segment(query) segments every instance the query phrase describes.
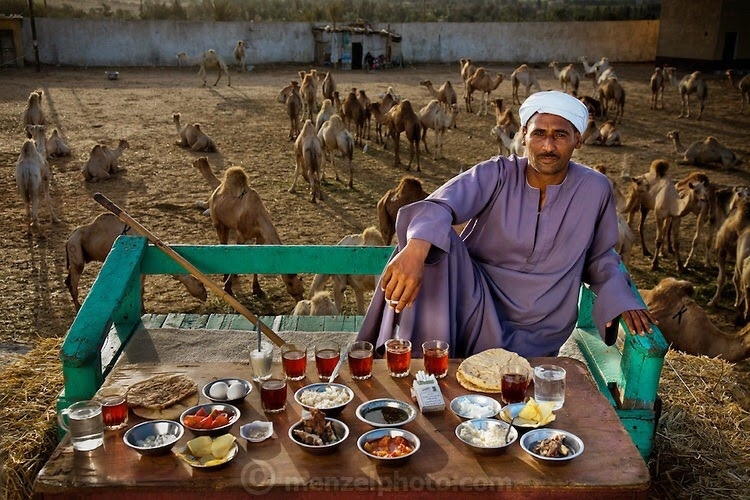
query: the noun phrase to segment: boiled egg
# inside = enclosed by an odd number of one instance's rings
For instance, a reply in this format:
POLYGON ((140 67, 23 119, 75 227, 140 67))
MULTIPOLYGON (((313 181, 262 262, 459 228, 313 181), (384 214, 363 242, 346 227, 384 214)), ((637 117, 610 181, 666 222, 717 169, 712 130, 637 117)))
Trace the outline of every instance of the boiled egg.
POLYGON ((226 383, 222 381, 218 381, 210 387, 209 392, 210 397, 216 399, 227 399, 227 395, 229 387, 226 383))
POLYGON ((245 396, 246 392, 246 388, 242 383, 238 382, 233 382, 228 388, 226 394, 227 399, 232 400, 239 399, 245 396))

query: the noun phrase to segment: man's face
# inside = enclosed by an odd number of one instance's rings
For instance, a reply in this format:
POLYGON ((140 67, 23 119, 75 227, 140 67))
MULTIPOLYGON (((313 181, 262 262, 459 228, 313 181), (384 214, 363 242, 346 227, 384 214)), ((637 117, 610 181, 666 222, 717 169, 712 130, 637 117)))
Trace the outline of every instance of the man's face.
POLYGON ((554 183, 561 182, 566 174, 568 164, 575 149, 579 148, 581 144, 581 136, 569 121, 557 115, 542 113, 537 113, 530 118, 523 130, 526 149, 526 154, 529 159, 529 165, 538 176, 554 183))

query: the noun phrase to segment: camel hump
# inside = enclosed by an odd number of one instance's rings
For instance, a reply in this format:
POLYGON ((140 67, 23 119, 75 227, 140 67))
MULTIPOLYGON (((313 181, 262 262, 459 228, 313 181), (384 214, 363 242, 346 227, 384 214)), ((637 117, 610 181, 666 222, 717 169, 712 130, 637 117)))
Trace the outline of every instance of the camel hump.
POLYGON ((362 234, 363 244, 369 246, 384 246, 385 244, 384 239, 379 229, 374 226, 370 226, 365 229, 362 234))
POLYGON ((650 171, 655 174, 656 178, 661 178, 665 177, 669 168, 669 161, 662 159, 658 159, 651 162, 650 171))

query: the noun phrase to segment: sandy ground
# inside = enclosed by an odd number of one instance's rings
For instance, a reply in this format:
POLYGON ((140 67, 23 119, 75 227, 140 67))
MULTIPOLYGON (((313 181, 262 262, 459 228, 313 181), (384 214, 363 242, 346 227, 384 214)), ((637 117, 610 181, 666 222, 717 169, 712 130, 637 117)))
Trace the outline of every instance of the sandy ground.
MULTIPOLYGON (((228 166, 241 165, 247 170, 253 187, 260 193, 284 244, 334 244, 344 235, 359 232, 376 222, 375 205, 384 192, 397 184, 406 169, 393 167, 393 152, 371 142, 365 153, 360 146, 355 153, 354 191, 330 178, 323 186, 325 201, 312 205, 304 187, 295 194, 288 193, 293 171, 293 145, 287 138, 288 122, 282 105, 274 97, 304 66, 274 66, 232 75, 232 87, 223 78, 217 86, 202 88, 194 69, 120 68, 120 79, 109 82, 102 69, 43 68, 40 74, 32 68, 4 71, 0 97, 0 187, 9 195, 1 211, 4 227, 0 260, 0 292, 5 304, 0 325, 0 368, 43 337, 63 337, 76 314, 63 281, 66 273, 64 242, 74 227, 87 223, 104 210, 92 199, 95 192, 103 192, 164 241, 175 244, 210 244, 218 242, 209 219, 193 206, 195 201, 206 199, 210 189, 191 164, 200 154, 179 148, 171 114, 181 112, 184 121, 197 122, 217 143, 220 152, 206 155, 218 177, 228 166), (42 88, 49 128, 57 127, 73 149, 72 158, 52 161, 52 201, 61 223, 51 225, 45 205, 40 205, 41 235, 27 236, 23 204, 15 189, 14 166, 24 139, 19 118, 30 91, 42 88), (130 142, 119 163, 128 171, 108 181, 95 184, 84 183, 80 170, 96 142, 115 147, 121 137, 130 142)), ((664 137, 669 130, 680 129, 684 145, 712 134, 742 157, 750 158, 748 135, 750 114, 738 115, 740 97, 722 75, 708 75, 710 94, 703 120, 679 119, 679 98, 675 88, 666 88, 666 110, 650 111, 648 81, 654 66, 648 64, 616 65, 627 96, 622 132, 624 146, 609 148, 584 146, 574 158, 589 165, 606 164, 612 176, 644 173, 654 158, 675 159, 674 145, 664 137)), ((497 153, 497 143, 489 136, 495 117, 460 113, 457 129, 447 133, 443 161, 422 153, 422 172, 416 174, 429 192, 460 171, 497 153)), ((340 91, 355 86, 374 98, 389 86, 419 109, 431 98, 418 81, 429 78, 438 85, 448 79, 461 88, 458 63, 372 72, 338 71, 334 73, 340 91)), ((214 297, 203 303, 189 296, 178 283, 168 278, 149 278, 144 301, 148 312, 227 313, 230 308, 214 297)), ((286 314, 295 306, 275 276, 260 280, 268 295, 262 299, 250 295, 250 279, 241 279, 235 289, 240 300, 255 314, 286 314)), ((664 258, 661 270, 654 273, 636 246, 630 268, 638 287, 649 288, 664 277, 677 275, 672 257, 664 258)), ((703 266, 703 248, 698 261, 682 275, 695 283, 698 303, 705 304, 714 293, 716 269, 703 266)), ((719 326, 733 333, 733 287, 726 285, 719 308, 708 311, 719 326)), ((727 171, 704 169, 714 183, 750 185, 746 166, 727 171)), ((86 294, 100 266, 94 262, 86 267, 81 283, 81 298, 86 294)), ((535 69, 544 89, 559 88, 550 68, 535 69)), ((690 215, 683 224, 682 248, 688 249, 695 219, 690 215)), ((671 164, 670 174, 674 180, 700 168, 671 164)), ((492 93, 511 102, 508 80, 492 93)), ((649 218, 647 240, 653 247, 653 218, 649 218)), ((488 65, 509 75, 515 66, 488 65)), ((582 82, 581 92, 591 93, 590 81, 582 82)), ((408 147, 402 140, 402 158, 408 160, 408 147)), ((354 312, 352 296, 344 312, 354 312)), ((434 137, 431 132, 428 140, 432 150, 434 137)), ((303 277, 308 287, 313 277, 303 277)))

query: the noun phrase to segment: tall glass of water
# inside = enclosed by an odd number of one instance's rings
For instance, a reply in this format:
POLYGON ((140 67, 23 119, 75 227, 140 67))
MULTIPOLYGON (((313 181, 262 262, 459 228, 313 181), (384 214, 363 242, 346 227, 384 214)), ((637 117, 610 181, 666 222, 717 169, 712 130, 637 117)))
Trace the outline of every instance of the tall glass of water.
POLYGON ((538 403, 547 402, 555 402, 554 411, 562 408, 565 398, 565 384, 566 372, 564 368, 556 365, 541 365, 534 368, 534 398, 538 403))
POLYGON ((58 416, 58 422, 63 429, 69 432, 74 449, 80 451, 91 451, 103 445, 103 429, 102 406, 98 401, 91 400, 74 403, 66 409, 61 410, 58 416))

